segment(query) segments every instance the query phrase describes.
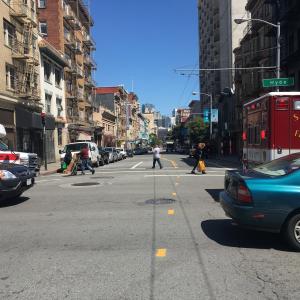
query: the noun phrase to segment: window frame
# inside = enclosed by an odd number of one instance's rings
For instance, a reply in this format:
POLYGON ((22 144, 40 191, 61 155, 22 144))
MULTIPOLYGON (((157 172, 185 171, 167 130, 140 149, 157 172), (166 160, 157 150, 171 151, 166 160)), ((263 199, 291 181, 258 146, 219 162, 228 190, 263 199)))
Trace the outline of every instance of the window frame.
POLYGON ((48 26, 47 21, 40 21, 39 24, 39 31, 42 36, 48 36, 48 26), (42 32, 42 26, 44 26, 46 32, 42 32))
POLYGON ((41 0, 43 1, 39 0, 38 1, 38 8, 41 9, 45 9, 47 6, 47 0, 41 0), (44 6, 41 5, 41 2, 45 3, 44 4, 44 6))
POLYGON ((13 65, 7 64, 5 66, 6 85, 6 89, 8 90, 15 91, 16 89, 16 69, 13 65), (10 71, 13 71, 13 75, 12 77, 12 72, 10 71), (13 81, 12 79, 13 77, 13 81))

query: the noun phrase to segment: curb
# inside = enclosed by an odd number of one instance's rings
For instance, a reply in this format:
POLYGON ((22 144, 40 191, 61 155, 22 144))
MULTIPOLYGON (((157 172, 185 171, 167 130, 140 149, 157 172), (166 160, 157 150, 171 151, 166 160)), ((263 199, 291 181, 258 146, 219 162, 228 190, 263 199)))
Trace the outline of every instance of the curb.
POLYGON ((39 176, 43 176, 50 175, 58 173, 58 171, 56 168, 55 170, 43 171, 42 170, 39 174, 39 176))

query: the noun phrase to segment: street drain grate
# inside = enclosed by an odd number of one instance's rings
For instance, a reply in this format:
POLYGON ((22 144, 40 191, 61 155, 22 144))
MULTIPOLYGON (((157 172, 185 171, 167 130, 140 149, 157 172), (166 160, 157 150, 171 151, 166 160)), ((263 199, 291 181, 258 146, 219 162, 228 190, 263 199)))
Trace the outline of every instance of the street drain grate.
POLYGON ((83 183, 78 183, 72 184, 72 186, 79 187, 92 186, 99 185, 99 183, 97 182, 85 182, 83 183))
POLYGON ((112 179, 115 177, 109 176, 101 176, 97 177, 91 177, 91 179, 112 179))
POLYGON ((145 204, 160 205, 167 204, 171 204, 175 202, 176 202, 176 200, 168 198, 162 198, 158 199, 153 199, 147 200, 146 199, 145 204))

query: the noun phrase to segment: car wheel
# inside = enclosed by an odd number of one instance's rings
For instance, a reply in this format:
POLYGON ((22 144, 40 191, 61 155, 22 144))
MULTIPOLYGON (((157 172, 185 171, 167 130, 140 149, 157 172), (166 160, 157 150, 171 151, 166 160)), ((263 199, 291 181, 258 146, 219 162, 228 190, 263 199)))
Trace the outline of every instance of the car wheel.
POLYGON ((300 251, 300 214, 297 214, 293 216, 287 221, 285 228, 285 230, 284 234, 287 241, 291 247, 295 250, 300 251))
POLYGON ((96 165, 94 166, 98 168, 100 165, 99 158, 97 158, 97 160, 95 164, 96 165))

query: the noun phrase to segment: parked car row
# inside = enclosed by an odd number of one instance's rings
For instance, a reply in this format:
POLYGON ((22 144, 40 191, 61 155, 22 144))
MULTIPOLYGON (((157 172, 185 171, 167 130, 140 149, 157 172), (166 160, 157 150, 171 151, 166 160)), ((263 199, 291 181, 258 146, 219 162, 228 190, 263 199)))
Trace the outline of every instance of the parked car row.
POLYGON ((60 150, 61 158, 61 162, 63 162, 65 156, 68 151, 71 151, 72 155, 79 154, 82 148, 88 146, 89 152, 89 157, 91 162, 94 167, 102 166, 106 164, 113 163, 127 158, 127 152, 123 148, 107 147, 98 147, 94 142, 86 141, 78 142, 67 144, 61 152, 60 150))

